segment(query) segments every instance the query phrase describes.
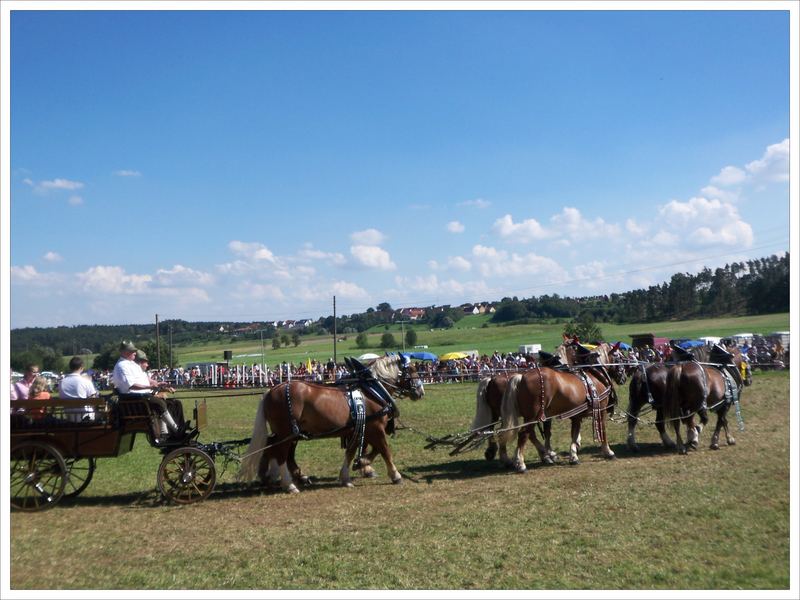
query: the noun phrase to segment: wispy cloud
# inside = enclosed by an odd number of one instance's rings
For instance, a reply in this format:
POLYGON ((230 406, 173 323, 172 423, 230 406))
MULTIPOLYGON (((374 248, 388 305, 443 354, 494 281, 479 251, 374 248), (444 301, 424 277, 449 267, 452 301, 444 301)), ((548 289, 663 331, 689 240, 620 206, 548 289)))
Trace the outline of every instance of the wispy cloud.
POLYGON ((48 251, 42 257, 44 261, 51 262, 59 262, 64 259, 56 252, 52 251, 48 251))
POLYGON ((84 183, 63 178, 58 178, 51 180, 47 180, 35 181, 29 178, 25 178, 23 182, 33 188, 36 193, 44 194, 56 190, 65 190, 72 191, 80 189, 84 187, 84 183))
POLYGON ((457 206, 466 207, 473 207, 481 209, 488 208, 492 203, 482 198, 478 198, 460 202, 457 206))
POLYGON ((120 169, 122 170, 117 170, 112 173, 116 176, 125 177, 141 177, 141 172, 136 170, 124 169, 120 169))

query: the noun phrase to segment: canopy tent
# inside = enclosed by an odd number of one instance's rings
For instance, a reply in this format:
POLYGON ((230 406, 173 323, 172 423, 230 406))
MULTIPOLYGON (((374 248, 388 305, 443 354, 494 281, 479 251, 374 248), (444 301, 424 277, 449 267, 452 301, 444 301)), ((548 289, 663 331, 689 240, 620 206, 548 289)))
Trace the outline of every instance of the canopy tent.
POLYGON ((439 360, 456 360, 465 358, 469 355, 463 352, 451 352, 439 356, 439 360))
POLYGON ((632 348, 630 345, 620 341, 621 342, 616 342, 612 343, 612 346, 616 344, 619 344, 619 348, 623 350, 631 350, 632 348))
POLYGON ((437 360, 438 356, 432 353, 421 351, 411 352, 406 354, 411 358, 417 360, 428 360, 432 361, 437 360))
POLYGON ((370 360, 379 358, 379 355, 372 353, 366 353, 356 358, 359 360, 370 360))
POLYGON ((681 348, 685 349, 704 346, 706 345, 704 341, 696 340, 684 340, 678 343, 681 348))

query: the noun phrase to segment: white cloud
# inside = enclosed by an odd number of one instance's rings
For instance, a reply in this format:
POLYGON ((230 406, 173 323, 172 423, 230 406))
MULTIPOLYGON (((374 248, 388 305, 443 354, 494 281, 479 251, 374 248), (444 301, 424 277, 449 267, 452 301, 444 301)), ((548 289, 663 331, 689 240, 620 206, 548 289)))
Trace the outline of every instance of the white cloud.
POLYGON ((210 274, 177 264, 170 269, 157 269, 155 277, 155 281, 162 286, 177 286, 185 284, 191 284, 192 286, 201 285, 208 285, 214 282, 214 277, 210 274))
POLYGON ((84 201, 82 197, 77 195, 71 195, 68 200, 68 203, 73 206, 77 206, 82 205, 84 201))
POLYGON ((463 233, 465 229, 463 224, 456 220, 457 221, 451 221, 447 223, 446 228, 448 232, 455 233, 463 233))
POLYGON ((396 269, 396 265, 392 261, 388 252, 380 247, 371 245, 357 245, 349 247, 351 254, 357 263, 368 268, 373 268, 381 270, 392 270, 396 269))
POLYGON ((260 243, 254 242, 251 243, 234 240, 228 243, 229 249, 239 256, 242 256, 249 260, 275 262, 275 258, 273 254, 267 247, 260 243))
POLYGON ((123 268, 118 266, 95 266, 82 273, 78 273, 77 277, 87 292, 105 294, 120 294, 125 295, 146 293, 153 278, 149 275, 127 274, 123 268))
POLYGON ((11 279, 15 281, 28 282, 34 281, 40 278, 40 275, 32 265, 26 265, 24 266, 12 266, 10 274, 11 275, 11 279))
POLYGON ((458 203, 458 206, 467 207, 473 207, 483 209, 488 207, 492 204, 487 200, 480 198, 476 199, 468 200, 458 203))
POLYGON ((475 245, 472 250, 473 262, 479 273, 485 277, 513 277, 535 275, 540 276, 544 282, 549 283, 566 279, 566 271, 553 259, 532 253, 523 254, 511 253, 491 247, 480 245, 475 245))
POLYGON ((721 170, 719 174, 711 178, 711 183, 716 185, 727 186, 743 183, 747 176, 743 170, 733 166, 726 166, 721 170))
POLYGON ((310 243, 306 243, 298 254, 299 258, 317 262, 323 262, 330 265, 339 266, 346 264, 346 258, 343 254, 336 252, 325 252, 314 248, 310 243))
POLYGON ((385 239, 385 235, 377 229, 371 228, 364 230, 351 233, 350 238, 356 245, 372 246, 376 246, 382 243, 385 239))
POLYGON ((545 239, 551 236, 550 232, 546 231, 539 222, 532 218, 523 221, 519 223, 514 223, 512 216, 507 214, 496 220, 492 227, 493 232, 503 238, 518 242, 525 243, 535 240, 545 239))
POLYGON ((326 295, 335 295, 340 298, 354 300, 365 300, 369 298, 368 292, 361 287, 354 283, 345 281, 335 281, 330 287, 329 293, 326 295))
POLYGON ((53 190, 75 190, 83 188, 84 184, 78 181, 74 181, 62 178, 58 178, 51 180, 43 180, 36 183, 27 177, 24 182, 33 187, 36 192, 43 194, 53 190))
POLYGON ((554 231, 567 236, 574 240, 579 239, 584 239, 607 238, 618 236, 621 232, 621 228, 615 224, 606 223, 605 220, 599 217, 593 220, 585 219, 578 209, 571 207, 564 207, 561 213, 554 215, 551 219, 554 231))
POLYGON ((748 163, 745 168, 755 183, 759 184, 767 182, 789 182, 789 140, 788 138, 779 143, 768 146, 762 158, 748 163))
POLYGON ((702 197, 695 197, 686 202, 672 201, 658 211, 664 225, 663 236, 658 241, 664 243, 680 239, 682 244, 690 246, 720 244, 745 248, 752 245, 753 235, 751 226, 742 220, 737 209, 733 204, 716 199, 709 199, 702 197))
MULTIPOLYGON (((723 197, 709 192, 720 191, 713 186, 728 187, 745 185, 756 186, 777 182, 788 182, 790 169, 789 160, 789 140, 788 138, 776 144, 769 145, 760 159, 747 163, 743 169, 733 166, 727 166, 722 169, 719 174, 711 178, 711 188, 704 188, 704 193, 718 197, 723 197)), ((723 198, 730 200, 736 198, 723 198)))
POLYGON ((628 218, 625 223, 625 228, 627 232, 635 236, 639 237, 645 235, 648 229, 648 225, 641 225, 631 218, 628 218))
POLYGON ((43 260, 50 262, 59 262, 64 259, 57 253, 53 251, 47 251, 43 256, 43 260))
POLYGON ((137 177, 141 176, 141 172, 134 170, 122 169, 113 172, 114 175, 122 177, 137 177))

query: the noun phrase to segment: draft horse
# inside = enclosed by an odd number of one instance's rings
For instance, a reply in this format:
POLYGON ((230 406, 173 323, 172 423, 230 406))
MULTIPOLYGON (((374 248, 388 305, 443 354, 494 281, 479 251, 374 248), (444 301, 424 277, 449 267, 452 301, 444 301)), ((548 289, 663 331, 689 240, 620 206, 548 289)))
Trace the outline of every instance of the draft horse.
POLYGON ((728 445, 735 445, 735 440, 728 430, 727 415, 730 405, 738 402, 743 387, 753 384, 750 367, 737 347, 730 352, 718 345, 713 345, 709 354, 709 363, 701 363, 696 360, 687 360, 673 365, 668 372, 664 414, 666 419, 672 423, 676 437, 676 447, 681 454, 687 454, 687 449, 680 436, 680 425, 682 421, 687 429, 687 442, 695 450, 699 444, 699 434, 708 422, 708 409, 717 414, 716 428, 711 437, 710 449, 719 450, 719 434, 723 428, 728 445), (694 415, 700 416, 701 426, 695 426, 694 415))
POLYGON ((351 385, 328 386, 300 381, 285 382, 270 389, 261 399, 255 419, 252 438, 239 471, 239 480, 249 481, 259 477, 262 481, 279 482, 284 491, 291 493, 299 492, 292 477, 301 475, 292 457, 295 444, 301 440, 340 437, 345 448, 345 455, 339 478, 343 486, 352 487, 350 476, 350 463, 368 444, 383 457, 392 483, 401 483, 402 477, 393 462, 386 435, 393 425, 393 420, 397 413, 394 399, 407 395, 416 400, 424 396, 424 387, 415 369, 405 356, 387 356, 378 358, 368 368, 353 358, 346 361, 356 377, 351 385))
POLYGON ((552 462, 552 451, 549 447, 549 438, 545 446, 536 438, 535 423, 549 421, 553 418, 571 418, 570 464, 578 464, 581 421, 587 416, 592 415, 594 435, 601 445, 601 455, 610 459, 616 457, 609 447, 605 428, 606 412, 614 406, 617 398, 612 383, 625 384, 626 374, 618 344, 612 347, 606 344, 591 352, 579 343, 566 345, 569 365, 574 365, 570 370, 561 370, 548 367, 537 367, 518 376, 510 381, 502 400, 502 418, 500 443, 508 442, 513 435, 514 430, 518 430, 514 467, 519 472, 525 472, 524 451, 528 438, 535 445, 542 461, 547 464, 552 462), (524 423, 522 427, 517 427, 520 417, 524 423))

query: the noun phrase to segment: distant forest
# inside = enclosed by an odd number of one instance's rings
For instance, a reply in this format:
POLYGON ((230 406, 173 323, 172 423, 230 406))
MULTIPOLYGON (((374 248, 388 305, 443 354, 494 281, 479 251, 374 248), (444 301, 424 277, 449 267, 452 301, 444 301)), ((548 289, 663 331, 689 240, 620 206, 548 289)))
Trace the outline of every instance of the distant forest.
MULTIPOLYGON (((662 284, 617 294, 582 297, 564 297, 554 294, 523 299, 507 297, 493 303, 496 310, 491 319, 494 324, 524 323, 541 320, 560 321, 591 317, 595 322, 633 323, 724 316, 737 316, 789 312, 790 258, 788 254, 732 263, 713 270, 707 268, 696 274, 678 273, 662 284)), ((150 323, 138 325, 89 325, 11 329, 11 363, 16 369, 27 362, 38 362, 45 368, 58 368, 62 355, 100 353, 125 338, 142 344, 156 340, 156 325, 150 323)), ((196 322, 170 320, 159 323, 159 335, 166 344, 171 333, 173 344, 207 341, 226 341, 238 338, 265 339, 286 335, 286 331, 267 323, 226 321, 196 322)), ((362 313, 336 316, 336 331, 343 334, 362 332, 376 325, 391 323, 400 318, 398 311, 385 302, 362 313)), ((451 327, 465 315, 461 308, 446 306, 426 307, 425 315, 420 321, 432 327, 451 327)), ((302 335, 332 333, 335 319, 330 314, 303 328, 293 328, 291 333, 302 335)))

